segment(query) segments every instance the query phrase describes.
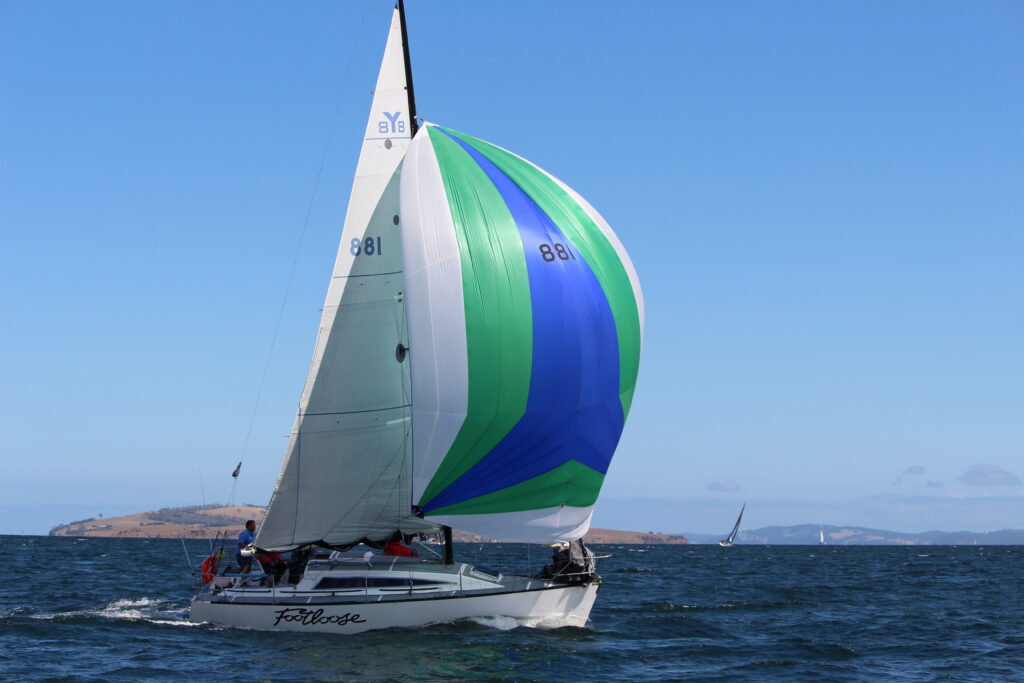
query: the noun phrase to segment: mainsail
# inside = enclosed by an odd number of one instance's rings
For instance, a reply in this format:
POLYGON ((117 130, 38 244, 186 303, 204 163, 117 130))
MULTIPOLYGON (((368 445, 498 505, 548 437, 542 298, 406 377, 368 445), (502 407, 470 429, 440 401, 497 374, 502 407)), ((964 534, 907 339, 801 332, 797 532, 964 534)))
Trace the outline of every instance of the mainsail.
POLYGON ((410 516, 411 437, 409 363, 397 360, 396 348, 408 346, 399 218, 399 168, 413 132, 400 15, 395 9, 350 197, 340 246, 326 300, 311 365, 276 487, 256 540, 259 548, 284 549, 315 542, 343 545, 365 539, 384 540, 400 529, 408 533, 436 526, 410 516))
POLYGON ((255 544, 270 551, 317 543, 340 546, 448 526, 494 538, 530 542, 573 540, 584 535, 631 405, 640 357, 643 305, 638 278, 626 251, 603 218, 571 188, 523 158, 476 138, 431 124, 416 129, 400 11, 396 8, 357 169, 342 238, 309 373, 279 479, 255 544))
POLYGON ((735 523, 733 527, 726 540, 726 544, 730 545, 734 542, 735 538, 738 533, 741 523, 743 514, 745 510, 745 503, 741 506, 741 510, 735 523))

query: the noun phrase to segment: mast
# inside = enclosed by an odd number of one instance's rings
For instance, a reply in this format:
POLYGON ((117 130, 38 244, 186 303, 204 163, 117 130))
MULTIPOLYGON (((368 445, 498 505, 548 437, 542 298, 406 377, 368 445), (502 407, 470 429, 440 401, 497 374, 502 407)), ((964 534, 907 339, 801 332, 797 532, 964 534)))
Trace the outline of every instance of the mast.
MULTIPOLYGON (((408 104, 410 139, 414 138, 418 130, 417 114, 415 100, 407 26, 404 4, 404 0, 397 0, 396 9, 398 10, 400 27, 408 104)), ((452 531, 451 527, 442 525, 444 545, 444 564, 449 565, 453 564, 453 550, 452 531)))
POLYGON ((417 116, 412 75, 408 36, 407 29, 404 5, 404 0, 398 0, 397 7, 399 14, 404 63, 409 110, 410 130, 410 137, 414 137, 418 129, 417 116))
POLYGON ((453 539, 452 528, 449 526, 442 526, 444 546, 444 565, 450 565, 454 563, 453 554, 453 539))

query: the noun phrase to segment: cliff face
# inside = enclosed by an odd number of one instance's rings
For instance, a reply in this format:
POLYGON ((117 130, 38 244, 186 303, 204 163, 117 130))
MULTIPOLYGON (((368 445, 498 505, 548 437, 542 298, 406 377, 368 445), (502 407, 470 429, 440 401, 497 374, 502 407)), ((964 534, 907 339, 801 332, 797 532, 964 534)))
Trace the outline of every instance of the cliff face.
MULTIPOLYGON (((237 535, 242 529, 246 520, 253 519, 258 523, 262 521, 265 511, 263 507, 247 505, 209 505, 164 509, 111 518, 82 520, 56 527, 49 532, 53 536, 144 538, 212 538, 219 535, 237 535)), ((677 535, 596 529, 591 529, 583 540, 587 543, 638 544, 689 544, 685 537, 677 535)), ((499 541, 457 531, 453 533, 454 541, 482 543, 499 541)))

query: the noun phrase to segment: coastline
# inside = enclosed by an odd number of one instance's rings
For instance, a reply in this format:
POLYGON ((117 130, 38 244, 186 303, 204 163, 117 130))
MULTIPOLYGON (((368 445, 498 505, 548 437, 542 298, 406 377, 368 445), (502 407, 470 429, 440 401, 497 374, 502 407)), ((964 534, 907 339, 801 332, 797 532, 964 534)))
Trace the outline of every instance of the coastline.
MULTIPOLYGON (((79 520, 54 527, 49 532, 50 536, 108 538, 135 538, 139 539, 170 538, 202 539, 237 534, 249 518, 261 523, 265 511, 264 507, 249 505, 214 505, 168 508, 114 517, 79 520)), ((584 537, 585 543, 683 545, 691 543, 684 535, 591 528, 584 537)), ((469 543, 501 543, 501 539, 491 539, 455 530, 453 536, 455 541, 469 543)))

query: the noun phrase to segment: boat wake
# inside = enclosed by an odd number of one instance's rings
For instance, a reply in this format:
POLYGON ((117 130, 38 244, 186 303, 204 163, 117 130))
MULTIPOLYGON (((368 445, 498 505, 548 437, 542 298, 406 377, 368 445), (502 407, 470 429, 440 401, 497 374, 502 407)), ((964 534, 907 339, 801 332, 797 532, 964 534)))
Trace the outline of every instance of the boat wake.
POLYGON ((96 617, 113 620, 143 621, 154 624, 192 627, 201 625, 189 622, 186 609, 176 608, 169 602, 146 597, 136 599, 121 599, 110 603, 99 609, 87 609, 53 613, 31 615, 33 619, 62 621, 61 620, 85 617, 96 617))
POLYGON ((526 617, 520 618, 504 616, 473 617, 469 621, 489 628, 493 628, 502 631, 508 631, 518 628, 533 628, 545 630, 567 627, 585 627, 588 619, 563 615, 549 615, 541 617, 526 617))

